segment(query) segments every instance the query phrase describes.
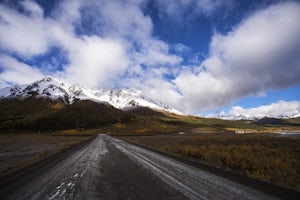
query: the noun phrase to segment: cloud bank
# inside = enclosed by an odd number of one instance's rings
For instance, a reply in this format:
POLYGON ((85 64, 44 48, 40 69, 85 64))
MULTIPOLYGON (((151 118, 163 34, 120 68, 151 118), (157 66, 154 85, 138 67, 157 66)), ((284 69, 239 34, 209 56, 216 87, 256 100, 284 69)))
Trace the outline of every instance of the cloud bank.
POLYGON ((210 55, 200 66, 203 70, 199 74, 191 73, 183 73, 176 78, 174 82, 181 92, 188 111, 208 109, 223 105, 227 105, 240 98, 247 96, 260 94, 270 88, 274 89, 283 88, 300 82, 300 35, 298 34, 300 30, 300 23, 297 22, 300 17, 300 3, 288 2, 290 3, 281 3, 257 12, 244 20, 230 32, 226 35, 222 35, 217 33, 213 36, 210 46, 210 55))
MULTIPOLYGON (((229 104, 243 97, 261 94, 267 89, 278 89, 299 83, 300 71, 300 25, 298 21, 300 17, 300 3, 292 2, 278 3, 257 11, 245 18, 228 33, 222 34, 215 32, 211 39, 209 55, 196 66, 184 62, 183 52, 189 52, 190 48, 181 43, 175 44, 169 44, 155 36, 153 32, 153 18, 145 13, 145 8, 150 2, 146 0, 90 0, 58 1, 53 7, 51 11, 46 13, 44 8, 34 1, 30 0, 24 0, 14 6, 10 4, 0 3, 0 86, 27 83, 48 74, 72 83, 82 84, 94 88, 127 87, 140 89, 156 100, 160 100, 186 113, 198 113, 229 104), (37 60, 50 57, 49 62, 44 66, 38 66, 37 60), (56 55, 51 55, 57 50, 56 55)), ((201 16, 210 16, 219 11, 230 7, 234 1, 203 0, 199 1, 192 0, 184 1, 179 0, 176 4, 172 1, 152 1, 157 8, 160 15, 178 22, 201 16)))

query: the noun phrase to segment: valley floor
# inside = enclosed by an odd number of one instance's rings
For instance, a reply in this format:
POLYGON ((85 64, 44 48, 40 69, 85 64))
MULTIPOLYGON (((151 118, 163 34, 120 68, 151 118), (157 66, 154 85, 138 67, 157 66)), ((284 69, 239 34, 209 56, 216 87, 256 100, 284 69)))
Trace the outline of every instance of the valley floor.
POLYGON ((68 153, 63 154, 35 169, 30 170, 18 178, 4 185, 5 180, 0 180, 1 191, 0 196, 1 199, 278 199, 263 192, 263 187, 259 191, 213 174, 182 162, 178 160, 126 142, 106 135, 98 135, 95 139, 68 153))

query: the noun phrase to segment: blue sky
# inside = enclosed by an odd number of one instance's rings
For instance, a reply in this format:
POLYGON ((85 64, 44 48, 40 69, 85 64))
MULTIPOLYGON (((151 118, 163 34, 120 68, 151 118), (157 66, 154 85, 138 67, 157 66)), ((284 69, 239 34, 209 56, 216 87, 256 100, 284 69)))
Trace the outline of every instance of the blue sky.
POLYGON ((283 101, 285 106, 299 112, 300 84, 300 6, 300 1, 260 0, 245 1, 229 0, 110 0, 57 0, 51 1, 35 0, 1 0, 0 8, 0 87, 16 84, 30 83, 47 75, 51 75, 70 83, 85 85, 94 89, 107 88, 138 88, 153 99, 162 101, 186 113, 204 115, 209 113, 232 112, 234 107, 241 107, 245 110, 259 108, 264 105, 272 105, 272 113, 283 101))

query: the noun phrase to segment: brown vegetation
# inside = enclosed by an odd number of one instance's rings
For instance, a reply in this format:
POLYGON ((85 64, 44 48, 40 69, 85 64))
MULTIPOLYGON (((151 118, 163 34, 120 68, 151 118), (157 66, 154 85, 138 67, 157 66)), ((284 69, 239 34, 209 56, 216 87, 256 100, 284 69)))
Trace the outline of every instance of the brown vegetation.
POLYGON ((223 168, 237 173, 241 173, 247 176, 266 181, 283 186, 295 189, 300 191, 300 139, 281 138, 268 135, 257 134, 243 135, 215 134, 204 134, 196 136, 159 136, 137 137, 126 137, 124 139, 153 148, 175 154, 180 156, 223 168))

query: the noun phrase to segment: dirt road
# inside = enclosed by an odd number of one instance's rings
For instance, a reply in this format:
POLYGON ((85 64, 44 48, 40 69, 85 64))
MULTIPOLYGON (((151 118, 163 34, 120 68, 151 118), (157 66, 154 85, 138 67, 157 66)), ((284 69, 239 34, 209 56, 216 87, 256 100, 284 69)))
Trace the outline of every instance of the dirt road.
POLYGON ((1 186, 0 199, 135 199, 222 199, 276 199, 276 198, 250 188, 228 180, 162 155, 111 137, 104 135, 98 135, 93 141, 54 164, 50 165, 48 169, 35 175, 35 171, 25 174, 22 180, 15 180, 13 189, 10 185, 1 186))

